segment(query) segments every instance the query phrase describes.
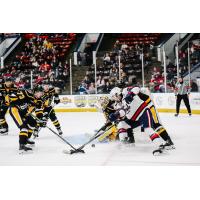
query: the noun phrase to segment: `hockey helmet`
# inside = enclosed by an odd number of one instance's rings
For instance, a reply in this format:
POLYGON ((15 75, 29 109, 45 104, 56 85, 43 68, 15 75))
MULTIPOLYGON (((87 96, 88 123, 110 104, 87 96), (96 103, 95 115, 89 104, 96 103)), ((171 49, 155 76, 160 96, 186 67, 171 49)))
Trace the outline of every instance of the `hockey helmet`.
POLYGON ((99 103, 103 109, 105 109, 109 103, 109 98, 106 96, 102 96, 101 98, 100 96, 99 103))
POLYGON ((10 75, 6 75, 4 78, 4 82, 14 82, 14 78, 10 75))
POLYGON ((118 87, 114 87, 110 92, 111 99, 115 101, 120 101, 122 97, 122 92, 120 88, 118 87))
POLYGON ((131 89, 131 93, 132 92, 136 95, 140 92, 140 88, 138 87, 134 87, 131 89))

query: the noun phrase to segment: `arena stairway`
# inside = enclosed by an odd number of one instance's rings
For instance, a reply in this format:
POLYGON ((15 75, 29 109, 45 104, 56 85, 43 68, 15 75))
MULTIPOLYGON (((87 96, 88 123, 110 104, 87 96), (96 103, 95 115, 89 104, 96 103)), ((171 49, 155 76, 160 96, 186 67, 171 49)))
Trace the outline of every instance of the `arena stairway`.
POLYGON ((24 46, 27 40, 22 37, 21 36, 21 41, 16 47, 8 56, 5 60, 5 65, 9 65, 15 60, 15 56, 23 51, 24 46))

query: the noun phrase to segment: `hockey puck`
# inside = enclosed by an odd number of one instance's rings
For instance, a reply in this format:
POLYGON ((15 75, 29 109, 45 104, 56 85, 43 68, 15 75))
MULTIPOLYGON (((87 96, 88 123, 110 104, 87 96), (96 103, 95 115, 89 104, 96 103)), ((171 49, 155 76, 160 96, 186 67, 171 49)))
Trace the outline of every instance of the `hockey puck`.
POLYGON ((95 144, 92 144, 91 147, 95 147, 95 144))

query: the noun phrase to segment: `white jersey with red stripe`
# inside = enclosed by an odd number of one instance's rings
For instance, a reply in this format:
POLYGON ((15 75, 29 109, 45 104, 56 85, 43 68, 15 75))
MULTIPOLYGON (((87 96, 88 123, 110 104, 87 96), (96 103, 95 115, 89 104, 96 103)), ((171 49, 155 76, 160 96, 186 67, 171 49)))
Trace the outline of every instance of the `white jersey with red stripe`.
POLYGON ((128 119, 132 119, 134 121, 138 120, 143 113, 146 109, 147 107, 147 103, 140 99, 138 95, 135 95, 133 98, 132 102, 129 105, 128 103, 129 108, 127 112, 126 110, 126 116, 128 119))

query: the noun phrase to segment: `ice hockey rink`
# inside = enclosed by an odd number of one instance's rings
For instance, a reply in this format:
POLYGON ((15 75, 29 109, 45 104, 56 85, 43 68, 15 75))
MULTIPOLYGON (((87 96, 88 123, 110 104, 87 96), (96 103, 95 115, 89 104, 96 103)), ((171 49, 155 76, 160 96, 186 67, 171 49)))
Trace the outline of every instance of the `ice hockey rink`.
MULTIPOLYGON (((70 150, 71 148, 46 128, 41 129, 39 138, 35 139, 36 144, 33 153, 22 155, 18 154, 18 133, 20 132, 8 114, 7 118, 10 128, 9 135, 0 137, 0 166, 9 165, 13 166, 22 165, 33 165, 58 166, 63 165, 70 166, 74 165, 79 166, 87 165, 92 166, 104 166, 109 165, 113 166, 144 165, 200 165, 200 133, 199 131, 200 115, 194 115, 190 117, 186 114, 182 114, 177 118, 171 113, 159 113, 163 124, 168 131, 176 147, 175 150, 168 151, 168 153, 153 157, 152 152, 155 148, 148 136, 143 133, 138 129, 135 134, 136 143, 135 146, 124 146, 117 142, 105 143, 96 143, 95 147, 93 147, 89 144, 84 149, 86 154, 77 154, 69 155, 63 153, 63 150, 70 150)), ((64 133, 63 137, 73 145, 77 147, 87 141, 89 134, 94 134, 94 131, 102 126, 105 120, 102 113, 90 112, 72 112, 74 113, 65 112, 63 113, 57 113, 58 118, 60 121, 64 133)), ((53 128, 50 121, 48 125, 53 128)))

